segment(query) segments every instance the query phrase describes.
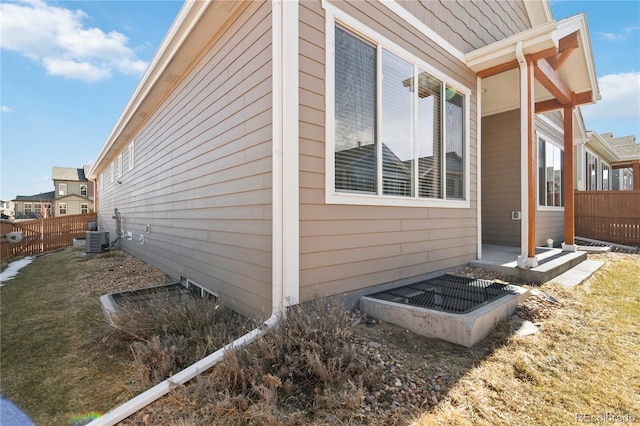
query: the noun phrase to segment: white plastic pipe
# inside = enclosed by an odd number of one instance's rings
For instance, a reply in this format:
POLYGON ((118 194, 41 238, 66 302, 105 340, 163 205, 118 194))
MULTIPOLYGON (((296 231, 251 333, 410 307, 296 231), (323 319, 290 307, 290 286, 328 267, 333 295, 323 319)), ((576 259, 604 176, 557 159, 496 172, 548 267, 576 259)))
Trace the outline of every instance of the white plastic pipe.
POLYGON ((226 352, 244 347, 266 333, 269 329, 277 326, 288 305, 297 304, 299 300, 298 275, 299 271, 298 262, 299 251, 298 247, 297 148, 298 139, 297 130, 297 113, 298 103, 297 99, 298 11, 298 2, 279 0, 272 0, 274 100, 273 139, 273 169, 279 173, 273 173, 273 241, 272 316, 259 327, 181 371, 93 421, 87 426, 112 426, 165 395, 174 387, 185 383, 213 366, 223 359, 226 352), (284 96, 285 82, 296 89, 289 90, 288 96, 284 96), (285 128, 285 122, 294 123, 285 128), (296 191, 289 190, 292 184, 296 191), (287 235, 286 243, 283 234, 287 235))
POLYGON ((105 415, 89 423, 88 426, 112 426, 125 419, 168 393, 177 385, 183 384, 217 364, 224 356, 226 352, 239 349, 247 345, 266 333, 268 329, 276 326, 279 321, 278 315, 274 314, 260 327, 253 330, 181 371, 130 400, 105 414, 105 415))

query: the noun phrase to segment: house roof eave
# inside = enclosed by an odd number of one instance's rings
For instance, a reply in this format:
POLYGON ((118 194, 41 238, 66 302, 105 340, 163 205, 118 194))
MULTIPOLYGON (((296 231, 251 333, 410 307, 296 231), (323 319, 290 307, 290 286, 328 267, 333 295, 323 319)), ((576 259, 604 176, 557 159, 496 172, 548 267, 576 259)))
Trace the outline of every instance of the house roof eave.
MULTIPOLYGON (((486 109, 483 101, 483 115, 504 111, 518 107, 519 103, 518 99, 504 91, 505 85, 519 84, 518 69, 517 46, 521 46, 524 55, 539 66, 544 65, 546 56, 558 61, 562 52, 566 52, 566 40, 576 39, 577 43, 562 59, 562 64, 552 70, 574 96, 573 106, 587 105, 597 102, 600 98, 595 65, 585 15, 579 14, 562 20, 548 22, 467 53, 465 59, 467 66, 481 77, 484 92, 490 92, 486 95, 495 97, 486 99, 486 109)), ((535 104, 556 100, 555 96, 536 78, 535 104)), ((566 101, 556 103, 562 106, 566 101)))
POLYGON ((209 6, 207 2, 185 1, 177 16, 126 105, 89 171, 89 179, 95 180, 100 172, 105 168, 104 163, 109 153, 123 133, 125 128, 133 124, 134 116, 143 101, 156 84, 163 71, 176 53, 177 47, 174 42, 178 37, 182 38, 192 29, 191 22, 200 15, 193 13, 195 9, 209 6))
POLYGON ((607 159, 611 162, 615 162, 620 160, 619 156, 612 150, 608 143, 604 140, 602 136, 596 132, 592 131, 587 131, 587 146, 595 150, 602 155, 603 151, 608 157, 607 159))
POLYGON ((192 67, 194 61, 231 16, 236 12, 243 2, 239 0, 217 0, 207 1, 187 0, 178 14, 108 137, 89 170, 88 179, 95 181, 99 175, 116 156, 118 152, 132 140, 139 129, 149 118, 157 107, 180 81, 185 72, 192 67))

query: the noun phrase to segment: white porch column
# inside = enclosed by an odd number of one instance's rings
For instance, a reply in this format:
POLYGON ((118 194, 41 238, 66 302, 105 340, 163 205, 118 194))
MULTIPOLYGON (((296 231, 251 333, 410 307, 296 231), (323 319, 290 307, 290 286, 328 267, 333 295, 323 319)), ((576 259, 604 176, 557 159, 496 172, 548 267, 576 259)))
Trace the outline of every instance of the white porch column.
POLYGON ((533 71, 529 69, 529 66, 523 52, 523 44, 521 40, 516 45, 516 56, 518 61, 520 72, 520 110, 521 174, 521 210, 522 214, 521 227, 521 253, 517 261, 519 267, 525 269, 538 266, 538 260, 535 254, 535 241, 533 242, 534 248, 534 252, 530 254, 530 246, 532 245, 530 239, 532 222, 535 230, 535 203, 532 210, 529 183, 529 175, 531 172, 530 143, 533 132, 532 126, 535 119, 535 108, 532 109, 533 99, 533 71))

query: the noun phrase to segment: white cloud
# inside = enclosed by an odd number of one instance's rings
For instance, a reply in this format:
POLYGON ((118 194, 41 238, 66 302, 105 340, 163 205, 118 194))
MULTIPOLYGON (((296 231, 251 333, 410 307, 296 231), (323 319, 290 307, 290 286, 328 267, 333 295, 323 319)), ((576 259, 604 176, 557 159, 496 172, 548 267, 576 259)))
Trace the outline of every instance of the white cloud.
POLYGON ((49 75, 54 75, 91 82, 106 79, 111 76, 111 72, 109 68, 101 68, 88 62, 76 62, 72 60, 59 59, 55 58, 43 58, 43 63, 49 75))
POLYGON ((604 118, 627 119, 633 119, 640 120, 640 72, 628 72, 630 73, 609 74, 598 79, 599 87, 602 99, 593 106, 584 107, 583 112, 585 119, 589 118, 600 119, 604 118))
POLYGON ((42 64, 49 74, 91 82, 109 78, 114 70, 126 74, 140 75, 146 68, 146 62, 138 59, 133 49, 127 46, 128 39, 124 34, 114 31, 106 33, 98 28, 85 26, 84 22, 89 16, 81 10, 72 10, 49 5, 43 0, 21 0, 15 3, 0 3, 0 23, 2 27, 1 48, 14 51, 42 64))
POLYGON ((628 39, 635 35, 633 34, 640 29, 640 27, 624 27, 620 32, 616 33, 602 32, 598 32, 597 35, 602 39, 608 41, 623 41, 628 39))
POLYGON ((6 113, 10 113, 14 111, 13 110, 11 107, 4 105, 1 106, 1 111, 6 113))
POLYGON ((613 132, 615 136, 640 135, 640 72, 628 72, 630 73, 609 74, 598 79, 599 87, 602 99, 595 104, 581 108, 587 129, 601 132, 613 132))

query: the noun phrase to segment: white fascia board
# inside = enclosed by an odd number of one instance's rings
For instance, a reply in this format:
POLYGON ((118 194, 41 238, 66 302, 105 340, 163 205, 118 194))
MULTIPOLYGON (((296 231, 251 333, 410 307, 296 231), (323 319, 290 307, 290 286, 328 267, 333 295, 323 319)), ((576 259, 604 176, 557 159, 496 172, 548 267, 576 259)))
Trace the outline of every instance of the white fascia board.
POLYGON ((593 102, 598 102, 601 98, 599 90, 595 65, 595 61, 593 55, 588 25, 584 12, 558 21, 557 26, 557 30, 559 34, 559 39, 574 32, 579 31, 580 42, 579 43, 579 49, 581 49, 585 58, 587 70, 592 92, 592 98, 593 102))
POLYGON ((472 51, 465 54, 465 59, 467 66, 475 72, 478 72, 497 65, 517 59, 515 52, 517 43, 522 42, 523 54, 527 54, 553 47, 558 47, 558 41, 557 37, 554 33, 557 27, 555 22, 549 22, 487 45, 472 51))
POLYGON ((591 147, 591 148, 600 152, 604 152, 610 157, 609 161, 615 162, 616 161, 620 161, 620 159, 605 140, 600 136, 597 132, 587 131, 587 135, 588 137, 587 142, 587 146, 591 147))
POLYGON ((129 122, 168 64, 175 55, 210 3, 202 1, 186 0, 165 37, 134 91, 101 150, 92 165, 89 174, 94 180, 102 167, 102 163, 106 156, 125 127, 129 122), (191 13, 196 7, 200 8, 195 15, 191 13), (175 39, 179 42, 174 43, 175 39))
POLYGON ((585 127, 584 121, 580 107, 576 107, 574 110, 574 118, 575 126, 580 130, 581 139, 577 142, 573 145, 583 144, 587 143, 586 142, 588 137, 587 135, 587 131, 585 127))
POLYGON ((540 114, 536 116, 537 118, 544 122, 559 133, 564 135, 564 129, 555 123, 549 118, 543 114, 540 114))

